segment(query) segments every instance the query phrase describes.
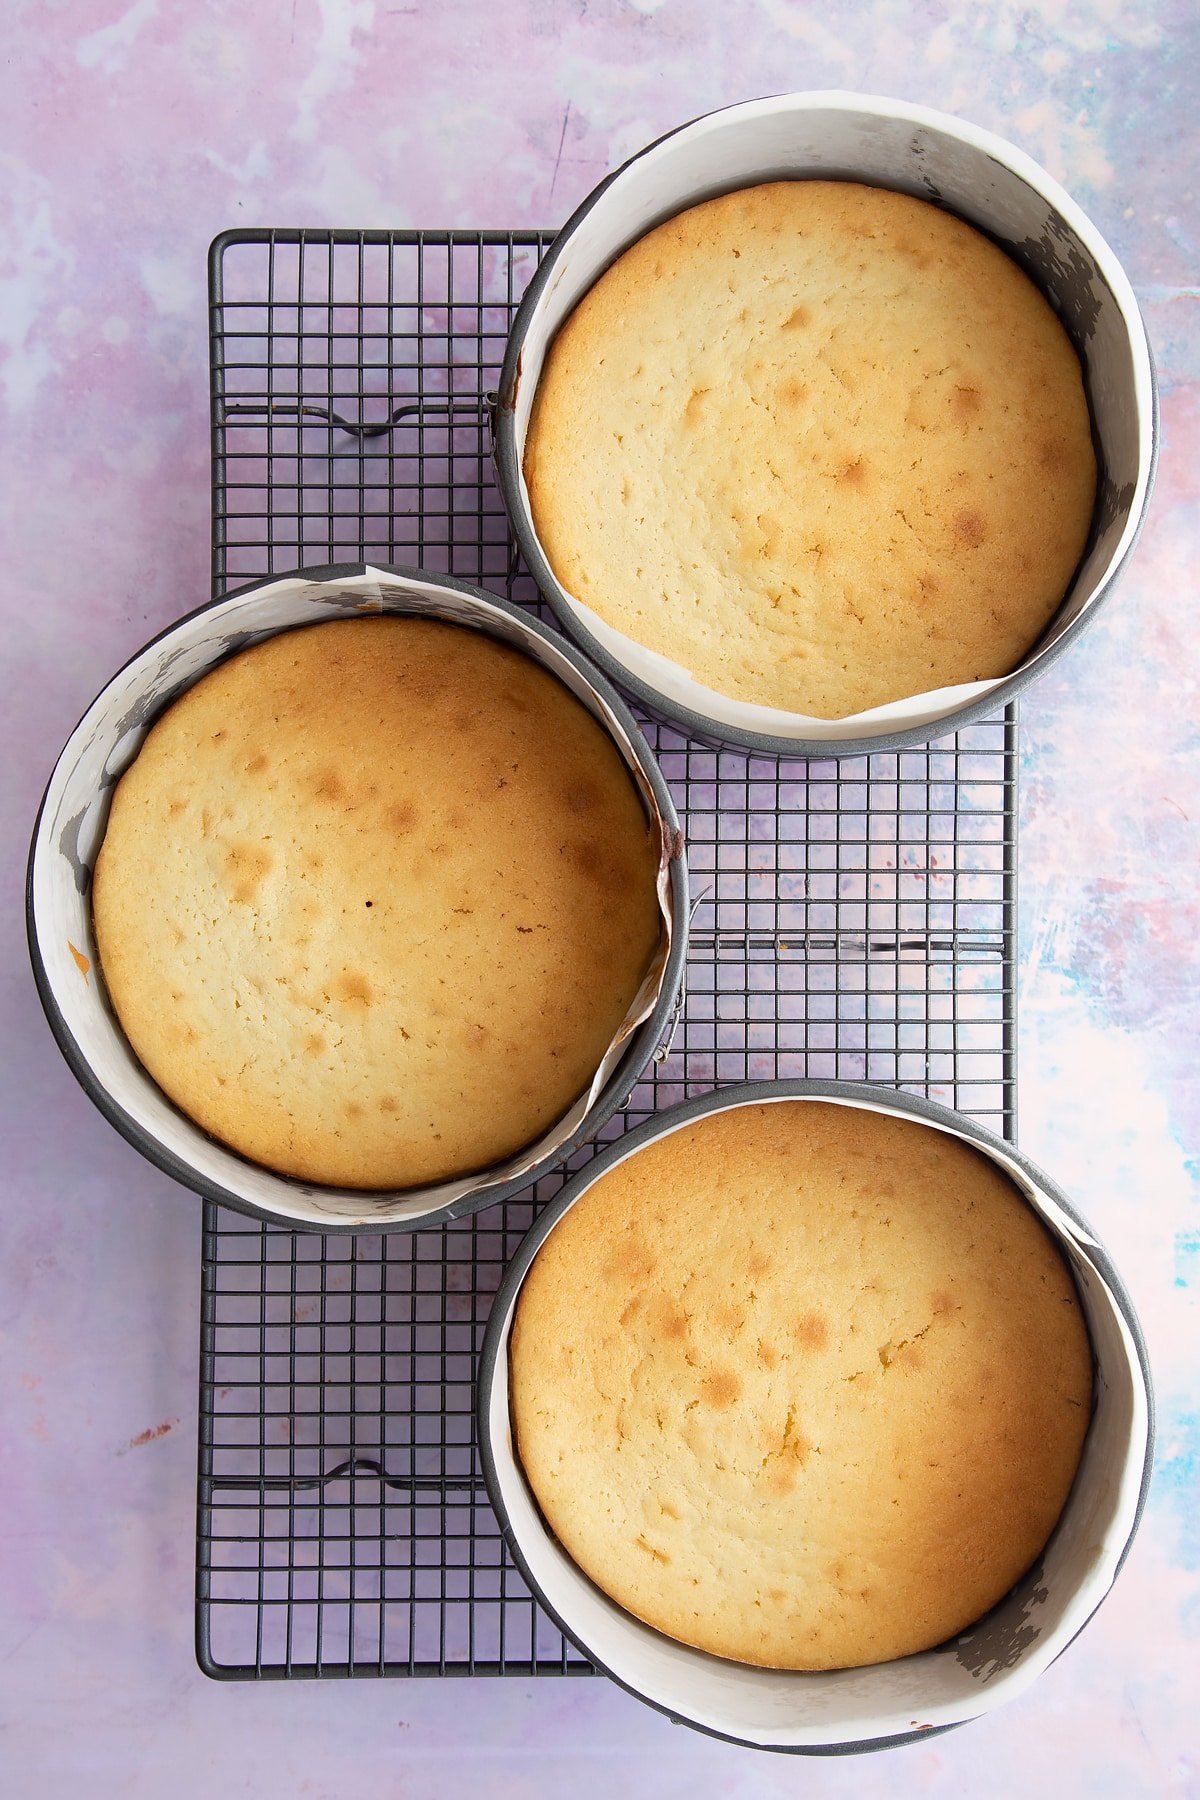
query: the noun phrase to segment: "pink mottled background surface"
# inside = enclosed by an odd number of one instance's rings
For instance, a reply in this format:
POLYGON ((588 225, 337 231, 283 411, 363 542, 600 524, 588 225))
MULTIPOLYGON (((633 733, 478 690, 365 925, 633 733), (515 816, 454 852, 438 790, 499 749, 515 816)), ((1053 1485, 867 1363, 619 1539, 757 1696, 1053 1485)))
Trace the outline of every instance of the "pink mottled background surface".
POLYGON ((0 1228, 0 1793, 6 1796, 383 1795, 952 1795, 1128 1795, 1200 1793, 1198 1255, 1200 672, 1195 570, 1200 557, 1200 209, 1196 206, 1199 24, 1192 0, 983 0, 968 10, 896 0, 744 0, 454 0, 393 7, 372 1, 7 0, 0 58, 0 506, 4 549, 2 1198, 0 1228), (210 238, 228 225, 469 226, 558 223, 612 163, 685 116, 760 92, 825 85, 889 93, 957 111, 1014 139, 1063 180, 1115 244, 1143 301, 1162 380, 1162 456, 1151 520, 1116 601, 1023 706, 1021 1140, 1089 1212, 1125 1272, 1146 1325, 1161 1403, 1159 1454, 1147 1519, 1115 1593, 1075 1648, 1019 1704, 948 1738, 865 1761, 803 1764, 736 1750, 678 1730, 602 1681, 213 1687, 197 1673, 191 1649, 199 1203, 154 1174, 98 1117, 69 1076, 40 1017, 23 947, 22 882, 28 830, 52 759, 84 706, 121 660, 208 592, 208 450, 203 258, 210 238))

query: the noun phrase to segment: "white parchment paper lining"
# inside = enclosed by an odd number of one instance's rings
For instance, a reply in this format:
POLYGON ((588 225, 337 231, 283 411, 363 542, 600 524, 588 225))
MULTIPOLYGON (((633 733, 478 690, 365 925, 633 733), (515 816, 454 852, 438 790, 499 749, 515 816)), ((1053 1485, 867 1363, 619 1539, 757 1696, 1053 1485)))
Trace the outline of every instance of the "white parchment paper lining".
MULTIPOLYGON (((943 1646, 883 1664, 818 1673, 752 1668, 676 1643, 623 1610, 585 1576, 548 1530, 514 1451, 509 1421, 508 1342, 516 1295, 500 1325, 503 1335, 488 1401, 487 1430, 501 1492, 515 1540, 549 1603, 595 1659, 639 1694, 686 1721, 741 1740, 777 1748, 863 1743, 967 1720, 1018 1696, 1071 1641, 1110 1589, 1136 1520, 1149 1434, 1149 1398, 1133 1338, 1103 1270, 1100 1247, 1018 1163, 937 1122, 913 1120, 923 1128, 948 1131, 999 1163, 1044 1221, 1072 1266, 1088 1324, 1096 1365, 1094 1410, 1075 1483, 1058 1526, 1038 1561, 994 1611, 943 1646)), ((873 1100, 830 1098, 820 1102, 911 1118, 873 1100)), ((593 1177, 590 1172, 578 1178, 574 1201, 582 1199, 593 1177)), ((659 1138, 689 1123, 667 1120, 659 1138)))
MULTIPOLYGON (((595 194, 557 250, 555 266, 528 322, 512 404, 519 499, 531 532, 533 514, 521 468, 533 399, 550 342, 569 312, 618 253, 663 219, 708 196, 741 184, 807 175, 848 177, 935 199, 1037 265, 1039 283, 1078 340, 1101 459, 1101 489, 1092 541, 1061 608, 1018 669, 1035 666, 1072 621, 1099 599, 1133 542, 1147 498, 1152 461, 1153 385, 1148 347, 1135 296, 1116 257, 1094 226, 1057 183, 1017 148, 961 120, 893 99, 832 91, 772 96, 700 117, 635 157, 595 194)), ((700 683, 686 668, 619 633, 555 580, 555 594, 616 662, 663 697, 723 726, 774 737, 835 742, 933 723, 988 695, 1012 674, 929 691, 842 718, 828 719, 737 701, 700 683)))
POLYGON ((406 580, 368 566, 363 574, 326 581, 286 578, 219 604, 183 621, 139 655, 113 679, 75 730, 53 774, 39 828, 33 868, 34 917, 45 971, 64 1022, 95 1079, 135 1123, 189 1168, 262 1209, 296 1222, 370 1225, 440 1213, 495 1185, 518 1179, 570 1140, 601 1094, 639 1026, 651 1015, 661 994, 676 925, 671 912, 670 861, 679 852, 624 727, 598 692, 559 649, 483 599, 435 581, 406 580), (91 920, 90 873, 105 830, 112 791, 162 709, 219 661, 280 630, 357 613, 417 613, 481 628, 522 650, 555 674, 610 733, 639 789, 662 848, 657 883, 662 929, 658 954, 586 1093, 539 1140, 487 1172, 404 1192, 369 1192, 305 1184, 246 1161, 199 1129, 172 1105, 137 1061, 110 1007, 100 976, 91 920))

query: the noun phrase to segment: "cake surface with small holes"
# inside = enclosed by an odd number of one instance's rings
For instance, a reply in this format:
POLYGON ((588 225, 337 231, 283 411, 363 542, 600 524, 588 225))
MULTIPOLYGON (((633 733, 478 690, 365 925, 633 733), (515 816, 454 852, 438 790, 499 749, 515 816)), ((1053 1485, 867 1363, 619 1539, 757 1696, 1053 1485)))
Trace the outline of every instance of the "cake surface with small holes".
POLYGON ((102 973, 118 1017, 140 1061, 178 1107, 214 1136, 269 1169, 324 1184, 377 1189, 417 1186, 488 1168, 541 1136, 588 1087, 655 959, 662 923, 656 887, 662 848, 630 773, 606 730, 552 673, 526 655, 475 630, 421 618, 383 616, 326 623, 275 635, 210 672, 160 717, 118 785, 94 875, 93 910, 102 973))
POLYGON ((628 1611, 682 1643, 752 1665, 813 1670, 860 1666, 931 1648, 979 1619, 1036 1560, 1066 1503, 1091 1413, 1091 1346, 1073 1282, 1053 1240, 1008 1177, 960 1140, 914 1122, 820 1102, 784 1101, 712 1113, 648 1145, 600 1177, 561 1218, 540 1249, 519 1294, 510 1342, 510 1397, 517 1455, 550 1528, 587 1576, 628 1611))
POLYGON ((942 687, 1000 676, 1017 667, 1057 612, 1085 546, 1095 501, 1096 467, 1080 361, 1047 300, 1004 251, 957 217, 909 196, 849 182, 790 180, 739 190, 681 212, 625 251, 576 306, 551 344, 535 395, 523 458, 534 528, 562 586, 618 633, 682 666, 699 682, 730 699, 832 719, 942 687))

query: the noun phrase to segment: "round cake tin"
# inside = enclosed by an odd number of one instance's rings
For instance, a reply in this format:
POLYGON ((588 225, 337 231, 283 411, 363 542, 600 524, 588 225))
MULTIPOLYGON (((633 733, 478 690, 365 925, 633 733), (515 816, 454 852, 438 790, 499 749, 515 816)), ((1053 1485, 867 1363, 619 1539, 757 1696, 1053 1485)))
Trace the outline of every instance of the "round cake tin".
POLYGON ((651 144, 602 182, 577 210, 546 252, 517 312, 509 338, 494 418, 494 447, 499 483, 515 536, 537 584, 562 624, 611 678, 648 708, 702 739, 781 756, 838 756, 920 744, 997 711, 1070 646, 1091 619, 1134 546, 1148 502, 1156 451, 1157 403, 1149 344, 1133 290, 1111 248, 1059 184, 1018 148, 960 119, 899 101, 836 91, 761 98, 700 117, 651 144), (662 221, 715 194, 766 181, 807 177, 850 180, 911 193, 954 213, 998 242, 1049 298, 1081 358, 1098 462, 1098 491, 1091 531, 1076 575, 1053 622, 1019 668, 1001 679, 957 686, 839 720, 819 720, 731 700, 696 681, 685 669, 617 632, 566 590, 554 574, 534 526, 522 465, 534 396, 551 342, 577 303, 618 255, 662 221))
POLYGON ((1118 1573, 1140 1520, 1151 1468, 1154 1402, 1140 1327, 1122 1280, 1084 1220, 1054 1183, 1016 1150, 973 1121, 922 1098, 860 1083, 781 1081, 730 1086, 670 1109, 601 1151, 541 1213, 517 1250, 493 1303, 483 1346, 478 1393, 478 1432, 485 1479, 507 1543, 536 1597, 577 1647, 624 1688, 677 1721, 740 1744, 783 1751, 832 1754, 882 1748, 959 1725, 1017 1696, 1066 1648, 1101 1603, 1118 1573), (1087 1321, 1094 1359, 1093 1410, 1077 1477, 1058 1525, 1038 1562, 985 1618, 935 1650, 872 1666, 828 1673, 788 1672, 742 1665, 690 1648, 645 1625, 607 1597, 569 1558, 545 1523, 515 1454, 509 1408, 508 1347, 514 1312, 525 1276, 546 1237, 599 1177, 653 1142, 709 1114, 741 1106, 799 1100, 828 1102, 890 1115, 958 1138, 990 1158, 1011 1178, 1057 1242, 1073 1274, 1087 1321))
POLYGON ((210 1199, 274 1222, 329 1231, 409 1229, 476 1210, 528 1185, 587 1141, 625 1100, 670 1027, 684 969, 689 910, 682 834, 668 789, 644 737, 624 703, 577 649, 528 614, 452 577, 396 568, 357 565, 314 569, 247 585, 191 613, 148 644, 104 687, 68 740, 50 778, 33 833, 27 884, 27 923, 33 970, 46 1016, 67 1062, 89 1096, 129 1142, 166 1173, 210 1199), (628 767, 663 846, 658 883, 664 925, 660 955, 587 1095, 537 1142, 491 1170, 434 1186, 386 1192, 324 1187, 276 1174, 210 1137, 172 1104, 136 1058, 108 1002, 94 944, 90 897, 92 867, 103 838, 112 791, 157 716, 178 696, 224 659, 277 632, 329 619, 379 612, 423 615, 478 630, 514 646, 552 672, 604 727, 628 767))

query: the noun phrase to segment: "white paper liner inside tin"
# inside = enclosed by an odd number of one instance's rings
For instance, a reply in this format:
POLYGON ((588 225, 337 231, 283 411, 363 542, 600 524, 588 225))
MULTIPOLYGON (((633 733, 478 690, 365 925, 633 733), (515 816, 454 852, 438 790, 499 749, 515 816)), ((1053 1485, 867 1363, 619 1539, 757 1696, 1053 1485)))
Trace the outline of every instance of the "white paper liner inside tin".
MULTIPOLYGON (((1094 1411, 1074 1486, 1058 1526, 1038 1563, 985 1619, 934 1650, 859 1669, 813 1673, 752 1668, 679 1644, 625 1612, 583 1574, 549 1531, 513 1451, 509 1413, 508 1344, 515 1298, 504 1321, 489 1396, 487 1430, 499 1485, 514 1540, 546 1600, 590 1655, 637 1694, 690 1723, 742 1741, 774 1748, 872 1743, 919 1729, 962 1723, 1014 1698, 1072 1641, 1110 1589, 1136 1523, 1149 1435, 1149 1400, 1135 1344, 1121 1309, 1100 1267, 1099 1247, 1029 1176, 1001 1152, 994 1155, 1048 1226, 1073 1267, 1096 1359, 1094 1411)), ((937 1130, 948 1128, 880 1104, 819 1096, 820 1103, 860 1106, 937 1130)), ((965 1134, 950 1132, 984 1154, 994 1154, 965 1134)), ((577 1200, 591 1183, 578 1177, 577 1200)), ((764 1104, 760 1096, 734 1104, 764 1104)), ((775 1104, 799 1099, 782 1093, 775 1104)), ((692 1122, 684 1119, 661 1135, 692 1122)))
POLYGON ((513 406, 519 499, 532 532, 532 513, 521 464, 535 389, 551 342, 570 312, 618 254, 663 220, 716 193, 753 183, 806 176, 846 178, 894 188, 941 204, 994 237, 1031 272, 1060 314, 1081 354, 1093 424, 1101 454, 1101 480, 1092 538, 1078 573, 1047 631, 1016 669, 994 678, 937 689, 840 718, 821 718, 735 700, 699 682, 685 666, 633 642, 553 579, 555 596, 618 664, 665 699, 721 725, 777 738, 836 742, 928 725, 982 699, 1014 674, 1033 668, 1076 617, 1096 603, 1132 545, 1147 501, 1153 458, 1154 387, 1146 335, 1132 288, 1106 241, 1061 187, 1029 158, 1000 138, 946 115, 885 98, 832 92, 773 96, 699 118, 633 159, 601 190, 572 229, 526 328, 513 406))
POLYGON ((105 689, 73 733, 54 772, 40 822, 33 864, 32 893, 37 940, 45 972, 67 1029, 96 1080, 130 1119, 188 1168, 261 1209, 300 1224, 371 1225, 441 1214, 493 1186, 519 1178, 569 1141, 601 1094, 639 1026, 652 1014, 662 991, 674 933, 670 886, 671 833, 623 725, 599 693, 560 650, 482 599, 435 581, 410 581, 369 567, 361 574, 324 582, 290 578, 230 598, 183 622, 135 658, 105 689), (174 1106, 139 1063, 113 1012, 103 986, 92 929, 90 873, 105 830, 111 793, 159 713, 217 662, 279 631, 356 613, 408 612, 478 627, 511 644, 549 669, 609 731, 635 781, 662 846, 657 888, 662 924, 659 952, 586 1093, 536 1142, 484 1172, 401 1192, 364 1191, 304 1183, 247 1161, 206 1134, 174 1106))

